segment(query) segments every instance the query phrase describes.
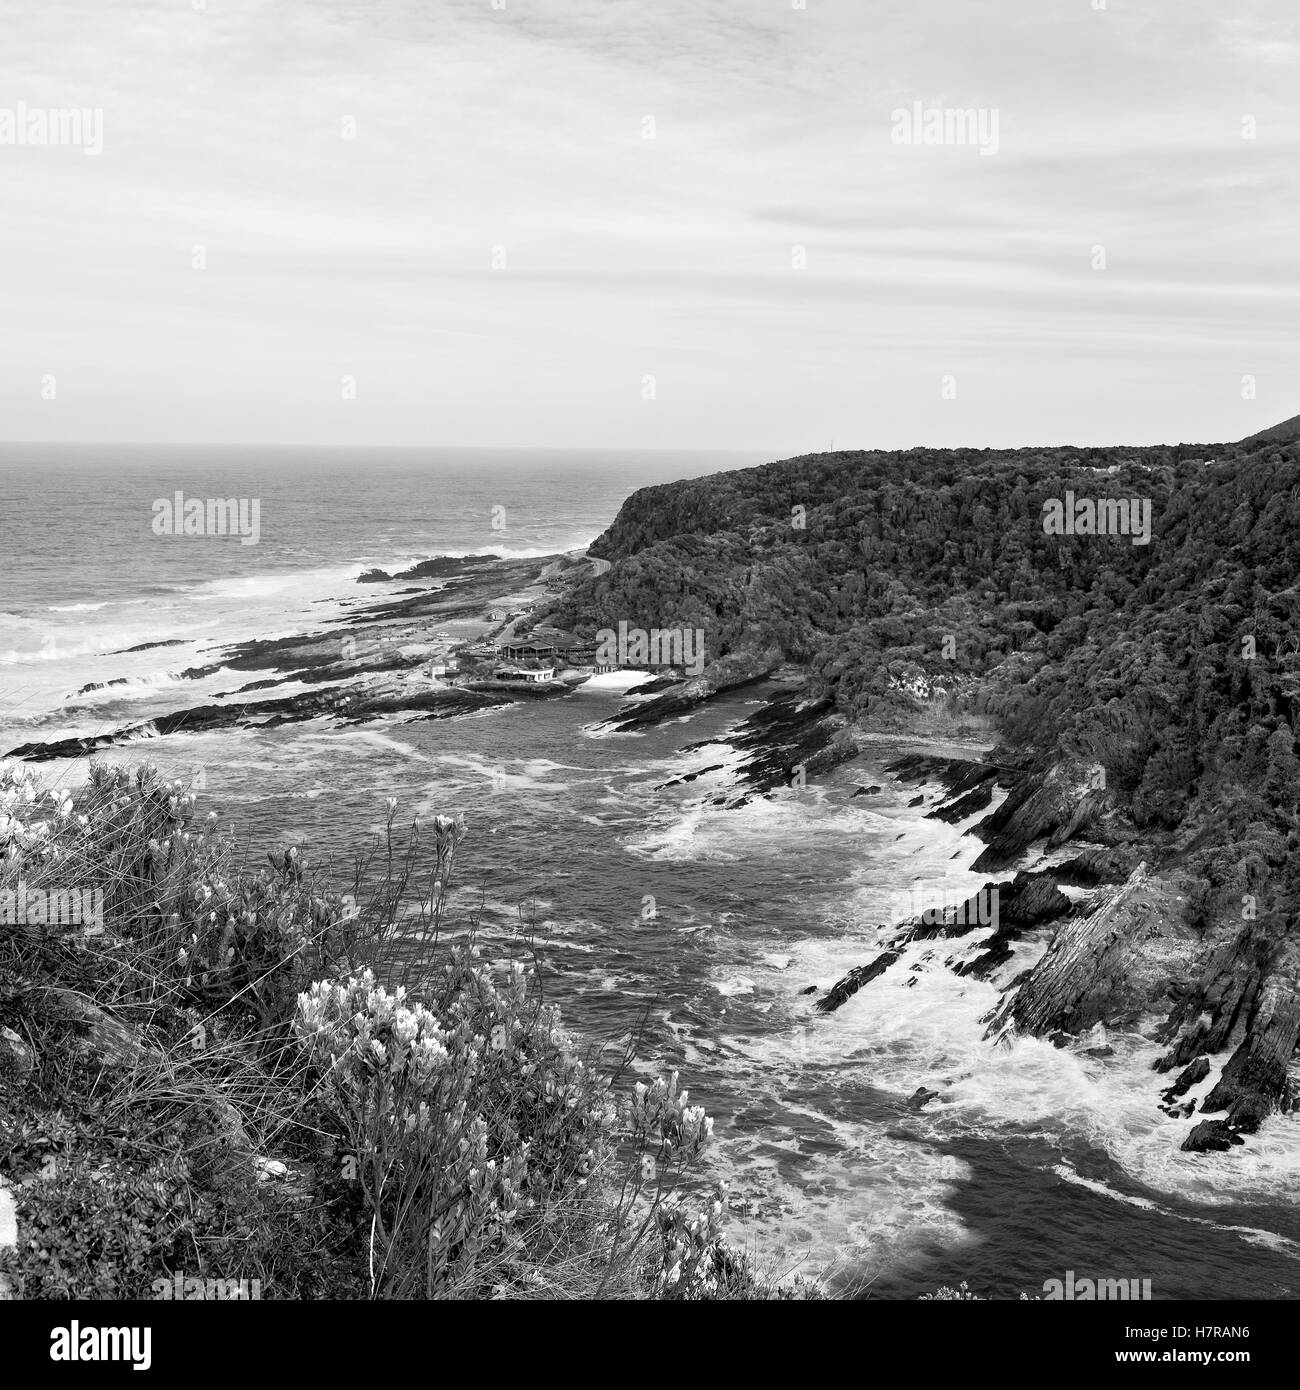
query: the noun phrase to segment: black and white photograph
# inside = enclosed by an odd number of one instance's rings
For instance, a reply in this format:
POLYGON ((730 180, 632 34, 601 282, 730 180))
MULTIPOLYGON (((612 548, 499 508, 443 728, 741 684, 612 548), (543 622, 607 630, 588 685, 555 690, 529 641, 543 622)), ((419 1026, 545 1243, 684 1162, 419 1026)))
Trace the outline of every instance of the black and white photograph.
MULTIPOLYGON (((931 1370, 1052 1366, 1265 1364, 1300 1285, 1300 8, 1285 0, 0 0, 0 1336, 43 1377, 74 1361, 182 1380, 205 1328, 213 1373, 239 1371, 265 1334, 327 1372, 410 1333, 398 1302, 511 1303, 512 1338, 552 1342, 558 1304, 728 1303, 708 1341, 826 1373, 833 1328, 844 1375, 894 1353, 931 1370), (747 1304, 816 1303, 758 1325, 747 1304)), ((475 1314, 447 1339, 490 1371, 495 1325, 475 1314)), ((627 1348, 643 1310, 583 1310, 627 1348)))

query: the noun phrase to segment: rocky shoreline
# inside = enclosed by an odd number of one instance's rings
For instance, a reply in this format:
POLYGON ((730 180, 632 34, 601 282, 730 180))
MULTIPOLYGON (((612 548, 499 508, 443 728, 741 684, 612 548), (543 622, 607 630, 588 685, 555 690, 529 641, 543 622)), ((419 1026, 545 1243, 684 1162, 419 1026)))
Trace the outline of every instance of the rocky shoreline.
MULTIPOLYGON (((886 769, 902 783, 938 783, 942 795, 927 817, 957 822, 980 808, 973 795, 1011 784, 1005 802, 967 831, 987 846, 971 868, 1005 867, 1040 841, 1049 852, 1077 842, 1078 853, 1048 867, 1019 870, 1011 880, 987 883, 980 893, 998 893, 998 923, 973 961, 944 963, 959 973, 985 978, 1012 959, 1016 941, 1044 927, 1053 929, 1045 955, 1004 984, 1001 1003, 983 1019, 990 1043, 1007 1043, 1018 1035, 1046 1038, 1059 1046, 1075 1046, 1098 1025, 1142 1029, 1168 1049, 1154 1064, 1151 1104, 1175 1119, 1203 1115, 1180 1145, 1187 1152, 1223 1151, 1245 1142, 1272 1112, 1294 1108, 1287 1067, 1300 1035, 1300 994, 1296 987, 1296 959, 1279 922, 1235 922, 1225 915, 1199 929, 1189 923, 1187 905, 1196 888, 1166 844, 1138 843, 1100 784, 1095 765, 1060 765, 1019 774, 976 761, 907 756, 886 769), (1090 895, 1074 902, 1061 887, 1088 887, 1090 895), (1173 1084, 1161 1084, 1159 1075, 1178 1069, 1173 1084)), ((963 904, 934 903, 935 924, 917 918, 900 924, 884 952, 842 978, 813 1005, 828 1014, 902 959, 904 946, 920 937, 956 938, 978 927, 971 900, 963 904)))
MULTIPOLYGON (((258 678, 197 703, 176 704, 95 734, 24 742, 0 754, 35 762, 74 757, 177 732, 196 733, 235 727, 271 727, 325 716, 351 724, 397 713, 424 719, 450 718, 520 700, 564 696, 576 682, 435 684, 421 674, 440 648, 431 638, 438 628, 450 631, 464 643, 482 642, 514 625, 483 616, 505 605, 529 607, 541 601, 568 570, 585 564, 574 554, 505 561, 494 557, 437 557, 386 579, 409 586, 376 598, 372 588, 361 611, 312 633, 271 639, 253 638, 221 648, 207 664, 179 671, 178 678, 192 687, 222 671, 260 673, 258 678)), ((364 574, 358 582, 374 585, 377 581, 364 574)))
MULTIPOLYGON (((1002 747, 993 758, 910 755, 889 764, 888 773, 901 783, 939 788, 925 816, 952 824, 987 811, 967 832, 983 843, 971 871, 993 875, 980 891, 998 894, 998 921, 973 958, 946 961, 956 973, 987 979, 1013 961, 1017 943, 1032 933, 1052 932, 1043 957, 1004 986, 1002 1003, 984 1020, 990 1042, 1027 1034, 1069 1046, 1097 1025, 1148 1027, 1165 1048, 1155 1073, 1177 1072, 1162 1091, 1154 1075, 1152 1103, 1173 1117, 1204 1116, 1182 1143, 1188 1151, 1219 1151, 1240 1145, 1272 1112, 1294 1104, 1287 1068, 1300 1036, 1300 958, 1280 919, 1234 920, 1230 911, 1188 913, 1198 885, 1178 862, 1188 846, 1167 833, 1137 832, 1097 764, 1079 760, 1019 766, 1028 756, 1002 747)), ((529 628, 537 612, 598 563, 572 555, 521 561, 439 557, 397 575, 363 574, 365 585, 404 584, 356 614, 310 635, 235 643, 209 665, 180 673, 192 681, 221 671, 274 672, 199 704, 172 708, 101 734, 21 744, 6 754, 33 762, 70 757, 169 733, 280 724, 325 716, 351 724, 391 714, 441 720, 526 698, 562 697, 585 678, 502 689, 481 681, 432 686, 420 673, 431 657, 430 630, 440 627, 469 642, 529 628), (492 609, 520 604, 507 623, 492 609)), ((732 787, 710 800, 732 810, 783 787, 797 787, 859 757, 873 735, 810 691, 806 672, 771 652, 732 655, 694 678, 658 677, 643 683, 606 726, 634 732, 741 689, 761 687, 763 703, 727 737, 742 758, 732 787)), ((827 1015, 900 961, 912 940, 964 938, 980 924, 966 904, 934 903, 935 919, 900 921, 884 950, 837 981, 812 1007, 827 1015)))

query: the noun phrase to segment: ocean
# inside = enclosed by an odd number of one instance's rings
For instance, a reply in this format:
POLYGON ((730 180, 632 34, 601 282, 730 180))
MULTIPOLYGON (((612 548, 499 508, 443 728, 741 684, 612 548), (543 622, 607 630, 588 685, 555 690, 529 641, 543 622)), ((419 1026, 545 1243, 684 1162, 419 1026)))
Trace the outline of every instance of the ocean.
MULTIPOLYGON (((1244 1146, 1224 1155, 1183 1155, 1177 1145, 1190 1123, 1157 1110, 1156 1044, 1143 1033, 1111 1032, 1063 1049, 1033 1038, 996 1049, 981 1034, 1007 972, 986 983, 945 968, 954 943, 927 941, 829 1017, 817 1013, 808 994, 872 958, 917 886, 955 900, 984 883, 966 868, 981 848, 966 828, 929 821, 884 766, 916 743, 882 739, 869 759, 730 811, 709 804, 737 761, 726 737, 766 697, 764 686, 736 692, 650 730, 612 734, 604 724, 620 704, 619 681, 599 678, 561 700, 519 703, 442 721, 395 716, 348 727, 321 720, 152 739, 103 752, 104 761, 131 764, 146 756, 169 775, 203 774, 201 798, 247 843, 252 860, 290 840, 313 862, 341 864, 383 824, 385 796, 398 799, 398 819, 463 813, 469 825, 452 898, 454 924, 475 920, 486 957, 505 958, 529 921, 538 935, 545 987, 571 1026, 596 1039, 619 1039, 648 1019, 640 1070, 681 1069, 682 1083, 716 1120, 711 1172, 730 1183, 731 1236, 774 1273, 814 1272, 863 1298, 913 1298, 944 1283, 1010 1299, 1066 1276, 1151 1279, 1154 1298, 1293 1298, 1300 1289, 1300 1216, 1291 1196, 1300 1162, 1300 1117, 1275 1115, 1244 1146), (922 1111, 906 1103, 921 1085, 940 1092, 922 1111), (1103 1039, 1113 1056, 1087 1055, 1103 1039)), ((253 679, 247 671, 186 678, 232 641, 314 630, 379 596, 356 577, 440 555, 538 556, 587 546, 637 486, 765 461, 757 456, 612 452, 1 446, 0 479, 5 535, 0 615, 0 747, 117 727, 253 679), (258 499, 259 539, 155 535, 153 502, 184 496, 258 499)), ((42 780, 76 784, 85 759, 36 764, 42 780)), ((1032 965, 1042 941, 1021 944, 1010 974, 1032 965)))

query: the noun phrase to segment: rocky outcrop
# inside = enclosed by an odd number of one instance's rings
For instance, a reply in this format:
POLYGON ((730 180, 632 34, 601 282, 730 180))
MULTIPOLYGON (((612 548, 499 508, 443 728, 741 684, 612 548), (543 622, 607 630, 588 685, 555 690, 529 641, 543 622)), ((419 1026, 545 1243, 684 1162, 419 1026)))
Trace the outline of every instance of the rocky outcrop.
MULTIPOLYGON (((1166 1035, 1184 1029, 1171 1051, 1157 1063, 1158 1070, 1170 1070, 1195 1053, 1234 1049, 1218 1080, 1199 1107, 1204 1114, 1227 1113, 1212 1131, 1200 1124, 1183 1146, 1197 1152, 1207 1144, 1206 1134, 1253 1134, 1272 1111, 1290 1106, 1289 1064, 1300 1038, 1300 947, 1285 938, 1285 924, 1274 918, 1251 923, 1213 954, 1202 978, 1166 1023, 1166 1035)), ((1165 1095, 1167 1101, 1188 1088, 1182 1083, 1198 1064, 1192 1063, 1165 1095)), ((1196 1079, 1208 1075, 1208 1066, 1196 1079)))
MULTIPOLYGON (((176 732, 195 733, 233 727, 273 727, 328 715, 354 723, 392 713, 411 713, 427 719, 447 718, 513 702, 518 698, 518 690, 500 691, 454 687, 416 689, 397 693, 381 687, 372 690, 310 691, 282 697, 222 705, 207 705, 179 710, 98 735, 26 743, 10 750, 5 756, 37 762, 85 755, 104 748, 128 744, 176 732)), ((567 694, 567 687, 547 687, 546 694, 567 694)))
POLYGON ((1010 960, 1014 953, 1014 943, 1028 931, 1071 914, 1075 910, 1072 901, 1060 891, 1050 874, 1020 871, 1011 882, 997 885, 998 919, 994 932, 984 941, 979 956, 956 966, 956 973, 984 979, 1010 960))
POLYGON ((1184 1069, 1172 1085, 1163 1092, 1162 1098, 1166 1105, 1170 1105, 1183 1095, 1193 1086, 1200 1083, 1209 1075, 1210 1067, 1209 1059, 1202 1055, 1184 1069))
POLYGON ((1022 871, 1012 881, 986 885, 964 903, 936 907, 917 918, 900 923, 888 949, 869 963, 850 971, 815 1004, 821 1012, 832 1012, 901 958, 902 949, 912 941, 959 938, 991 925, 995 928, 976 958, 964 963, 947 962, 959 975, 970 974, 982 979, 1012 956, 1014 940, 1028 930, 1071 913, 1073 903, 1058 890, 1048 874, 1022 871), (996 921, 990 908, 997 903, 996 921))
POLYGON ((1119 1007, 1130 1007, 1126 983, 1127 950, 1154 922, 1140 893, 1147 881, 1146 865, 1142 864, 1120 890, 1092 913, 1065 923, 1053 940, 1046 954, 1017 991, 992 1016, 985 1036, 1001 1035, 1009 1026, 1019 1033, 1040 1036, 1056 1032, 1075 1033, 1112 1018, 1119 1007))
POLYGON ((1220 1120, 1205 1120, 1197 1124, 1188 1135, 1181 1147, 1185 1152, 1223 1152, 1235 1145, 1240 1145, 1245 1142, 1226 1124, 1220 1120))
POLYGON ((648 699, 623 706, 609 722, 609 726, 618 731, 628 731, 654 725, 665 719, 686 713, 719 695, 754 685, 768 677, 780 663, 780 653, 774 652, 749 658, 733 658, 709 667, 702 675, 677 682, 648 699))
POLYGON ((820 1012, 829 1013, 837 1009, 865 985, 882 974, 901 957, 901 950, 893 949, 884 952, 869 964, 856 968, 838 982, 823 996, 816 1001, 815 1006, 820 1012))
POLYGON ((1073 763, 1056 765, 1044 773, 1026 776, 1012 789, 1004 802, 972 830, 987 846, 971 867, 974 872, 996 871, 1015 862, 1036 840, 1045 839, 1047 850, 1063 844, 1094 823, 1109 803, 1104 770, 1099 764, 1073 763))

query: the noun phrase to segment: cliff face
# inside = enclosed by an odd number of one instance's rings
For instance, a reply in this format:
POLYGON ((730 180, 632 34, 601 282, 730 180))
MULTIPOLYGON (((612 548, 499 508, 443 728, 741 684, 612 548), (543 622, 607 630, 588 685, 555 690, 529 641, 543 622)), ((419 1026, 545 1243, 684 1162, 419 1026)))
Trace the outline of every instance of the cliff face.
MULTIPOLYGON (((792 664, 807 674, 803 706, 766 730, 755 720, 746 738, 771 740, 765 758, 755 748, 755 791, 773 786, 801 750, 827 767, 851 753, 853 729, 898 729, 942 705, 946 718, 988 721, 1001 739, 988 764, 1001 768, 1008 796, 974 831, 985 844, 975 869, 1005 875, 1031 851, 1080 849, 1048 877, 1117 894, 1082 918, 1070 911, 1049 952, 1011 998, 1000 1025, 1056 1037, 1144 1012, 1166 1015, 1167 1067, 1187 1070, 1226 1053, 1224 1072, 1200 1104, 1214 1119, 1193 1147, 1225 1147, 1288 1098, 1285 1072, 1300 1026, 1296 962, 1300 927, 1300 442, 1284 428, 1235 445, 1101 450, 925 451, 810 456, 637 492, 593 549, 610 568, 570 588, 554 609, 556 621, 580 631, 625 621, 703 629, 709 665, 697 688, 669 692, 638 715, 650 719, 734 681, 792 664), (1066 510, 1078 523, 1050 535, 1043 519, 1066 510), (1121 521, 1148 515, 1148 535, 1121 521)), ((951 797, 932 813, 962 820, 990 804, 989 778, 947 768, 951 797)), ((1020 926, 1010 924, 988 954, 1006 962, 1020 926)), ((891 965, 884 956, 855 972, 854 987, 891 965)))

